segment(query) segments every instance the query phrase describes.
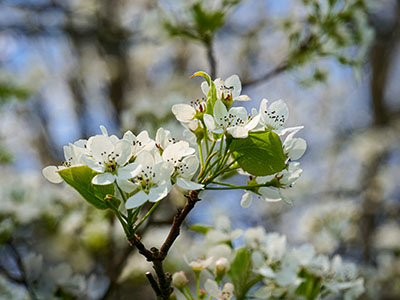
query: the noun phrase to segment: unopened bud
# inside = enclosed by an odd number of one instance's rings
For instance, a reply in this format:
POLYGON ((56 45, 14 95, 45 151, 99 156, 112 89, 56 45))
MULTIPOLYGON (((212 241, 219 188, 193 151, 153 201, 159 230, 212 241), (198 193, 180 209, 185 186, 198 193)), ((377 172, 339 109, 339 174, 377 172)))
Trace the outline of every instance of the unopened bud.
POLYGON ((205 300, 208 294, 207 293, 204 289, 199 289, 198 295, 199 299, 200 300, 205 300))
POLYGON ((215 268, 215 274, 216 278, 222 279, 225 275, 230 269, 230 262, 224 256, 216 261, 215 268))
POLYGON ((173 274, 172 279, 173 284, 178 290, 182 290, 188 283, 189 282, 183 271, 181 271, 173 274))

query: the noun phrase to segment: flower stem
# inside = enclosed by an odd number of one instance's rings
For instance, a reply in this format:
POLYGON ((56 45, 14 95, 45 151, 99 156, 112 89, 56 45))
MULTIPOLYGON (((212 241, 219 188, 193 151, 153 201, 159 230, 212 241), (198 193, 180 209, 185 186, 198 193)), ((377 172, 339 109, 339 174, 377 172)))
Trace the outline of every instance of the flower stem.
POLYGON ((160 201, 157 201, 157 202, 153 204, 153 205, 150 209, 137 225, 134 227, 133 232, 136 232, 142 224, 152 213, 157 207, 159 205, 160 201))
POLYGON ((196 300, 198 300, 200 296, 200 272, 195 272, 196 282, 196 300))

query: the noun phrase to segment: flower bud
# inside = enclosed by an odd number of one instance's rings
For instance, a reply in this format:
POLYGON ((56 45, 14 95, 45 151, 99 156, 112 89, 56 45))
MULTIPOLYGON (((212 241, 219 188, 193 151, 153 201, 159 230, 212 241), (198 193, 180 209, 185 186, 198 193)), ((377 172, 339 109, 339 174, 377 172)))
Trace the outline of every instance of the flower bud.
POLYGON ((188 283, 189 282, 183 271, 181 271, 173 274, 172 279, 173 284, 178 290, 182 290, 188 283))
POLYGON ((204 289, 199 289, 199 293, 198 294, 199 300, 205 300, 208 294, 207 293, 204 289))
POLYGON ((215 277, 221 279, 222 279, 224 275, 230 270, 230 262, 224 256, 216 261, 215 268, 215 277))

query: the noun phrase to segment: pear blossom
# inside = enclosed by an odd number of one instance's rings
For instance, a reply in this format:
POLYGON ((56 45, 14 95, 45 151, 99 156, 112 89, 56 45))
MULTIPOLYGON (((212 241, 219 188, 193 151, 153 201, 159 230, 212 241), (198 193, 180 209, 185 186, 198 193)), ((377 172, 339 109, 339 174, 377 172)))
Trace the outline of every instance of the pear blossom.
POLYGON ((116 140, 104 134, 102 135, 97 135, 90 138, 87 143, 87 148, 90 154, 83 156, 83 160, 92 170, 101 173, 92 178, 92 183, 98 185, 105 185, 110 184, 117 180, 117 183, 123 180, 126 180, 139 174, 141 170, 141 166, 136 163, 128 163, 131 157, 132 151, 132 146, 125 140, 116 140))
POLYGON ((196 117, 204 113, 206 109, 206 102, 204 98, 189 102, 191 104, 176 104, 172 106, 172 112, 180 123, 187 128, 193 131, 202 126, 200 121, 196 117))
POLYGON ((128 142, 128 143, 132 145, 132 152, 131 156, 135 157, 140 153, 143 151, 151 151, 155 146, 155 144, 153 140, 149 138, 148 132, 147 131, 143 131, 136 136, 130 131, 128 131, 123 135, 123 140, 128 142))
POLYGON ((283 126, 286 122, 288 118, 289 113, 288 108, 285 102, 281 100, 274 101, 271 105, 267 106, 268 101, 267 99, 263 99, 260 105, 260 109, 259 110, 261 118, 261 122, 265 125, 267 129, 274 130, 282 130, 283 126))
MULTIPOLYGON (((242 88, 241 82, 237 74, 235 74, 226 79, 225 81, 220 78, 215 79, 214 82, 216 88, 217 94, 217 98, 228 102, 237 101, 247 101, 251 100, 249 96, 245 95, 240 95, 242 88)), ((206 81, 201 83, 201 88, 204 94, 207 96, 209 87, 206 81)))
POLYGON ((86 143, 88 142, 85 140, 79 140, 72 144, 71 143, 67 146, 64 146, 64 152, 65 162, 60 166, 48 166, 43 169, 42 173, 46 179, 53 183, 61 183, 63 180, 58 173, 60 170, 74 166, 78 166, 83 164, 82 156, 87 154, 86 143))
POLYGON ((307 144, 305 140, 301 138, 294 138, 294 135, 301 129, 305 127, 301 126, 297 127, 287 128, 288 131, 291 131, 286 138, 283 144, 284 151, 287 156, 290 160, 297 160, 301 158, 305 152, 307 147, 307 144))
POLYGON ((218 285, 214 280, 208 279, 207 280, 204 286, 209 295, 219 300, 229 300, 233 297, 234 293, 234 287, 232 283, 225 283, 225 284, 222 290, 218 287, 218 285))
POLYGON ((196 155, 193 155, 196 149, 191 148, 186 141, 180 141, 175 143, 169 144, 165 149, 162 154, 162 159, 169 163, 173 165, 174 171, 172 178, 176 179, 176 182, 179 187, 189 190, 197 190, 203 188, 203 185, 192 181, 191 180, 193 176, 196 172, 199 165, 199 161, 196 155))
POLYGON ((208 129, 215 133, 222 134, 220 133, 227 132, 235 138, 245 138, 248 136, 248 132, 256 127, 259 122, 259 115, 254 116, 253 118, 249 118, 247 111, 244 107, 233 107, 228 110, 221 100, 216 100, 213 111, 214 116, 207 114, 204 115, 204 120, 208 129))
POLYGON ((121 189, 128 193, 135 192, 131 197, 129 197, 125 205, 127 209, 135 208, 141 205, 147 201, 156 202, 164 198, 169 192, 171 188, 170 178, 174 170, 172 164, 163 161, 157 152, 142 151, 136 158, 135 163, 142 166, 140 173, 132 179, 122 182, 121 183, 121 189))

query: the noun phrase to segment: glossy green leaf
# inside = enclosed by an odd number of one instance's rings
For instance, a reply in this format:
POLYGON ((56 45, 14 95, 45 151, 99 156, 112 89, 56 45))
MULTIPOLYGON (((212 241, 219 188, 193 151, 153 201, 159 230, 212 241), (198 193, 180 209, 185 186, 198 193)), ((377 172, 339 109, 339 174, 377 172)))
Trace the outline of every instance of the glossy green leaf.
POLYGON ((283 149, 281 141, 278 135, 269 131, 265 131, 261 132, 251 132, 247 138, 239 139, 233 139, 230 146, 233 155, 242 169, 251 174, 257 176, 265 176, 274 174, 284 169, 286 165, 285 163, 286 159, 283 149))
POLYGON ((94 176, 98 174, 87 166, 78 166, 64 169, 58 172, 65 182, 71 186, 88 202, 94 206, 99 209, 107 209, 108 207, 104 200, 104 198, 107 194, 114 195, 114 187, 112 184, 108 185, 93 185, 91 181, 94 176))

